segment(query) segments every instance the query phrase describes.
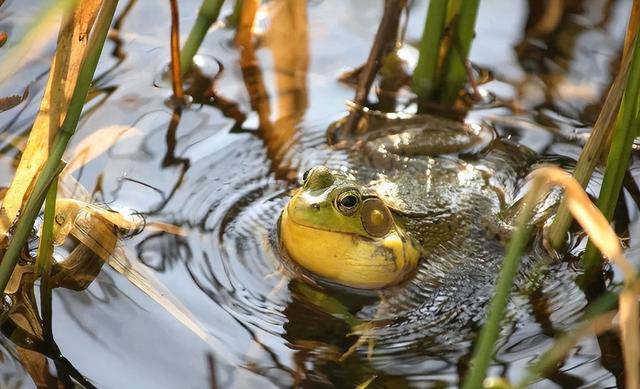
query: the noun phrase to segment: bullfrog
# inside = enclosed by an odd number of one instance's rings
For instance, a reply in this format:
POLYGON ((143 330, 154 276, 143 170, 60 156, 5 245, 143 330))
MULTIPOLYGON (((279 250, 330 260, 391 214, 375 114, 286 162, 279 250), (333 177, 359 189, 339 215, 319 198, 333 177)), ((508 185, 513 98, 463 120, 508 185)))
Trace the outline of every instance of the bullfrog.
POLYGON ((454 281, 456 290, 464 289, 466 283, 485 275, 487 282, 493 280, 503 253, 505 238, 510 232, 514 204, 520 179, 525 176, 535 154, 527 148, 497 136, 494 130, 483 124, 470 124, 428 115, 389 115, 368 113, 361 124, 366 130, 356 135, 348 155, 348 166, 315 166, 304 173, 301 186, 284 207, 279 223, 279 236, 282 247, 290 259, 310 275, 324 282, 362 290, 380 290, 413 281, 433 291, 454 281))

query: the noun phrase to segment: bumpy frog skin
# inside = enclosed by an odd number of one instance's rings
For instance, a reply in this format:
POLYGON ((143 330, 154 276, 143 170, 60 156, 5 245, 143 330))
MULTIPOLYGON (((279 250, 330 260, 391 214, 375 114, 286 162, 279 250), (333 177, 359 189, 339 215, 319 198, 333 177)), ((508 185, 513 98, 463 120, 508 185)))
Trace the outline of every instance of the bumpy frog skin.
MULTIPOLYGON (((489 126, 470 124, 424 115, 399 117, 377 114, 364 114, 367 133, 355 137, 347 159, 328 159, 324 161, 328 166, 315 167, 305 174, 303 185, 283 210, 279 226, 280 242, 288 256, 309 272, 332 282, 361 289, 381 289, 405 281, 396 290, 404 290, 410 294, 416 290, 438 291, 439 295, 464 296, 463 290, 469 290, 469 297, 475 296, 478 290, 469 287, 468 279, 483 279, 476 284, 493 282, 504 248, 503 236, 508 236, 511 229, 508 217, 516 197, 519 177, 523 177, 536 156, 529 150, 501 139, 489 126), (350 175, 340 173, 343 167, 349 167, 350 175)), ((457 299, 446 300, 450 304, 454 307, 459 303, 457 299)))
POLYGON ((285 208, 280 220, 280 240, 291 259, 309 271, 336 283, 363 289, 378 289, 401 282, 417 267, 420 253, 415 244, 405 233, 401 224, 381 199, 373 195, 366 195, 355 181, 340 173, 332 173, 328 168, 321 166, 312 169, 305 174, 303 187, 294 195, 285 208))

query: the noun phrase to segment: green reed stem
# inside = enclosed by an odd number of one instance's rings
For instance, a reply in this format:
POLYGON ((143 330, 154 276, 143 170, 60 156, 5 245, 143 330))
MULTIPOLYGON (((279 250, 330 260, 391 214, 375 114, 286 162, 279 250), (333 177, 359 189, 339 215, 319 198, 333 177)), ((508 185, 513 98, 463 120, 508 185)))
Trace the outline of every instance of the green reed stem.
POLYGON ((194 57, 202 43, 211 25, 217 21, 224 0, 204 0, 198 12, 196 20, 181 51, 180 60, 182 73, 183 77, 191 68, 194 57))
POLYGON ((532 189, 526 196, 524 207, 517 220, 517 226, 508 245, 502 268, 498 277, 495 295, 492 300, 487 320, 480 331, 471 361, 470 370, 463 382, 462 389, 471 389, 482 388, 490 362, 494 352, 494 347, 499 335, 500 327, 516 273, 520 262, 521 255, 530 237, 531 226, 529 222, 533 214, 534 208, 544 186, 544 178, 535 178, 532 189))
POLYGON ((237 27, 237 26, 239 22, 244 0, 236 0, 231 16, 230 14, 226 19, 226 26, 229 27, 237 27))
POLYGON ((419 47, 419 58, 413 75, 412 86, 414 92, 418 95, 419 101, 426 101, 431 99, 436 85, 435 81, 440 56, 439 53, 444 30, 447 12, 447 6, 448 0, 442 0, 438 1, 430 1, 422 37, 419 47))
POLYGON ((456 21, 450 49, 445 64, 443 78, 444 82, 442 91, 439 100, 447 104, 454 104, 460 91, 467 80, 467 75, 465 66, 475 33, 475 23, 479 6, 479 0, 465 0, 462 4, 456 21))
POLYGON ((37 273, 40 277, 40 293, 41 315, 44 329, 45 339, 52 339, 52 295, 49 283, 49 279, 53 258, 53 229, 55 217, 55 207, 57 195, 57 180, 53 180, 50 185, 46 198, 43 224, 40 242, 36 262, 36 269, 37 273))
MULTIPOLYGON (((612 219, 621 190, 624 176, 628 166, 635 134, 640 122, 639 112, 640 94, 640 40, 635 38, 632 50, 628 83, 623 96, 615 131, 608 157, 604 176, 597 204, 602 213, 608 220, 612 219)), ((586 280, 591 279, 592 273, 601 267, 600 253, 590 240, 583 256, 583 266, 586 280)))
POLYGON ((55 203, 57 195, 57 180, 53 180, 50 185, 46 197, 43 225, 42 228, 42 233, 36 261, 36 266, 37 274, 41 276, 47 275, 50 267, 53 248, 53 228, 55 216, 55 203))
POLYGON ((14 233, 0 264, 0 290, 4 291, 15 266, 20 252, 31 232, 33 225, 45 199, 51 183, 56 180, 62 165, 61 159, 68 143, 75 130, 86 99, 97 64, 117 5, 117 0, 104 0, 101 11, 96 19, 88 46, 87 55, 79 74, 76 86, 72 95, 67 113, 63 123, 53 143, 51 152, 44 166, 35 183, 33 190, 20 214, 14 233))

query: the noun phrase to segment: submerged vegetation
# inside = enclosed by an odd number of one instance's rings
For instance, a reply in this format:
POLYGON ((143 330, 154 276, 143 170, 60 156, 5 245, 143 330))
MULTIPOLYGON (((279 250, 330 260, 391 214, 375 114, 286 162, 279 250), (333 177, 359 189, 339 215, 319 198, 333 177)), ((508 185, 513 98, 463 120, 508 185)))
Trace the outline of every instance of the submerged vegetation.
MULTIPOLYGON (((287 154, 298 147, 298 133, 308 103, 306 80, 309 57, 306 5, 295 0, 247 1, 204 0, 190 18, 194 20, 183 46, 180 41, 181 1, 168 1, 171 29, 164 32, 170 43, 158 85, 171 83, 173 95, 164 102, 171 110, 164 135, 167 150, 159 164, 178 178, 162 197, 157 211, 110 209, 106 201, 93 200, 72 175, 78 166, 98 157, 114 145, 97 146, 84 161, 65 161, 69 145, 84 116, 96 109, 96 96, 112 94, 99 79, 113 80, 118 65, 96 76, 105 41, 121 42, 120 22, 137 2, 132 0, 118 8, 118 0, 52 1, 9 49, 2 44, 13 35, 0 31, 2 81, 15 76, 14 59, 23 57, 62 14, 57 43, 39 109, 31 122, 28 140, 16 141, 20 158, 9 185, 3 189, 0 213, 0 288, 6 296, 0 323, 7 343, 38 387, 98 386, 64 357, 54 338, 55 309, 54 288, 83 290, 90 286, 106 262, 212 349, 210 381, 216 387, 216 362, 269 377, 277 385, 300 385, 314 376, 304 366, 309 360, 326 370, 340 364, 340 373, 326 373, 325 383, 347 382, 344 372, 360 387, 408 385, 411 374, 383 376, 370 357, 376 347, 376 324, 357 315, 355 307, 369 304, 340 299, 348 290, 332 295, 307 275, 293 281, 277 312, 289 312, 283 338, 296 333, 295 317, 302 318, 305 311, 327 315, 350 341, 307 338, 286 341, 290 348, 298 351, 295 370, 286 366, 260 342, 261 331, 249 332, 245 359, 227 350, 223 336, 213 333, 159 281, 141 257, 130 259, 117 242, 143 231, 150 234, 138 242, 138 248, 157 238, 180 242, 165 250, 167 243, 155 243, 171 257, 190 250, 187 237, 226 236, 225 226, 263 232, 259 245, 271 245, 277 218, 264 217, 265 208, 281 208, 283 196, 298 183, 307 156, 287 154), (163 209, 183 185, 200 185, 206 178, 192 179, 185 173, 199 162, 182 156, 198 143, 183 145, 177 127, 201 106, 211 106, 219 116, 234 122, 229 134, 258 137, 268 168, 249 180, 238 203, 260 201, 261 211, 230 210, 211 228, 206 221, 169 220, 180 212, 163 209), (242 111, 239 91, 218 90, 217 84, 224 68, 222 60, 208 61, 217 73, 208 75, 207 60, 193 60, 215 30, 224 28, 233 38, 210 50, 235 50, 251 113, 242 111), (272 45, 278 105, 272 113, 267 80, 258 64, 264 40, 272 45), (263 352, 292 380, 280 381, 251 363, 263 352), (281 30, 262 31, 265 15, 278 15, 281 30), (235 218, 261 219, 250 227, 233 225, 235 218), (49 373, 48 359, 54 362, 57 374, 49 373), (366 356, 354 357, 359 349, 366 349, 366 356), (187 230, 201 228, 193 235, 187 230)), ((472 344, 465 352, 456 383, 464 387, 525 387, 555 372, 581 337, 617 332, 624 360, 623 374, 614 378, 630 388, 640 386, 639 282, 637 264, 620 234, 630 234, 621 219, 629 209, 623 193, 628 180, 638 190, 630 170, 640 125, 640 1, 633 1, 625 39, 613 80, 577 162, 558 166, 546 163, 532 171, 516 216, 517 226, 509 237, 496 285, 481 285, 476 288, 493 288, 486 316, 478 320, 472 344), (534 354, 514 383, 490 370, 498 345, 513 319, 507 309, 526 248, 539 244, 548 255, 568 264, 578 249, 576 280, 589 302, 564 330, 552 331, 556 340, 540 354, 534 354), (585 190, 599 166, 605 169, 595 207, 585 190), (563 196, 559 205, 543 210, 553 196, 563 196), (583 252, 577 243, 584 232, 589 240, 583 252)), ((469 60, 482 2, 454 0, 430 1, 425 16, 414 11, 412 1, 387 0, 365 64, 341 78, 356 87, 349 115, 326 131, 333 150, 355 150, 351 135, 365 133, 371 120, 425 114, 450 116, 459 121, 485 103, 477 100, 480 66, 474 68, 469 60), (409 16, 421 19, 422 35, 415 46, 414 67, 406 57, 405 31, 409 16), (379 101, 373 102, 373 85, 379 101)), ((215 294, 235 287, 217 280, 216 271, 235 275, 224 265, 202 262, 198 269, 210 272, 199 279, 192 267, 185 268, 197 287, 226 311, 229 297, 215 294)), ((25 95, 0 96, 0 113, 10 111, 27 100, 25 95)), ((243 241, 223 249, 225 255, 254 255, 252 246, 243 241)), ((118 123, 102 123, 116 144, 135 125, 118 132, 118 123)), ((201 206, 213 215, 225 206, 225 198, 201 206)), ((524 109, 503 99, 494 106, 514 112, 524 109)), ((265 295, 274 296, 287 289, 285 277, 265 295)), ((207 165, 221 185, 228 173, 207 165)), ((187 191, 184 200, 210 198, 187 191)), ((259 275, 259 265, 242 275, 249 278, 259 275)), ((88 143, 99 144, 102 136, 98 130, 88 143)), ((150 155, 147 144, 140 142, 140 154, 150 155)), ((374 299, 378 296, 355 293, 357 299, 374 299)), ((373 318, 386 308, 383 297, 373 318)), ((240 143, 231 146, 251 151, 251 145, 240 143)), ((100 173, 94 194, 102 191, 100 173)), ((288 271, 287 265, 276 265, 280 273, 288 271)), ((545 277, 544 268, 530 278, 545 277)), ((216 255, 204 251, 202 261, 216 255)), ((530 1, 531 12, 542 12, 530 1)), ((250 326, 233 316, 243 329, 250 326)))

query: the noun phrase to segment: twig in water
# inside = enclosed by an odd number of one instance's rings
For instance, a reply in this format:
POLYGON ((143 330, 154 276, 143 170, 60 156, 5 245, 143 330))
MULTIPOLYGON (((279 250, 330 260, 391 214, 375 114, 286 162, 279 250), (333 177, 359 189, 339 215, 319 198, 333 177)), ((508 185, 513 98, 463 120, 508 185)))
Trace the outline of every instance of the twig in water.
POLYGON ((172 87, 175 99, 180 102, 184 102, 184 91, 182 81, 182 77, 180 55, 179 30, 179 12, 177 2, 177 0, 169 0, 171 8, 171 63, 172 87))
POLYGON ((355 129, 361 117, 362 113, 361 108, 365 106, 367 102, 367 97, 373 81, 381 66, 383 57, 392 50, 396 42, 400 16, 406 0, 386 0, 384 12, 366 63, 361 74, 355 97, 354 102, 356 108, 351 112, 343 130, 347 134, 352 133, 355 129))

